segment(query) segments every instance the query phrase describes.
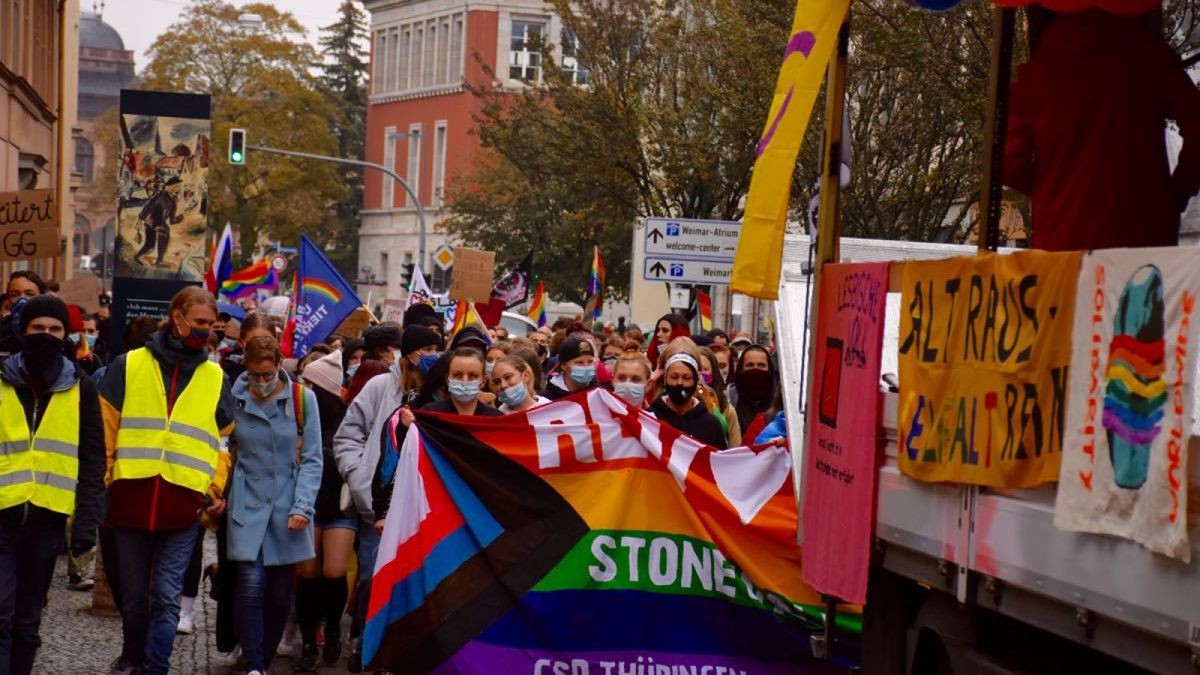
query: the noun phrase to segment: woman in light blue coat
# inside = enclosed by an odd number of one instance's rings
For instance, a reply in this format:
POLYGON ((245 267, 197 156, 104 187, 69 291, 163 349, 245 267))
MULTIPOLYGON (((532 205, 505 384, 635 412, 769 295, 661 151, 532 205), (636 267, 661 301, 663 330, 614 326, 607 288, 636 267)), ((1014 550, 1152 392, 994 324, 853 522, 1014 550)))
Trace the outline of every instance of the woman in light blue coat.
POLYGON ((282 356, 277 342, 270 336, 258 336, 245 343, 245 371, 231 389, 238 404, 235 429, 235 461, 228 502, 228 558, 237 564, 236 623, 248 675, 265 673, 280 641, 290 607, 294 564, 315 557, 312 520, 323 466, 320 425, 314 393, 302 387, 296 387, 280 367, 282 356))

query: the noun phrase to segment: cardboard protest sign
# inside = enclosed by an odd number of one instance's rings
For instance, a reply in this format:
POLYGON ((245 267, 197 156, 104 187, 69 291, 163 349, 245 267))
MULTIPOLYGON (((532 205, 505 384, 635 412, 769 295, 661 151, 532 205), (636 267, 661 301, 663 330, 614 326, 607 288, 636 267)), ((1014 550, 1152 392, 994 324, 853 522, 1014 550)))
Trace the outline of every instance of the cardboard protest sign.
POLYGON ((77 305, 90 314, 99 311, 99 296, 102 292, 102 286, 99 278, 89 272, 62 282, 58 296, 68 305, 77 305))
POLYGON ((491 297, 493 281, 495 257, 495 252, 454 247, 454 266, 449 294, 450 299, 484 303, 491 297))
POLYGON ((0 192, 0 261, 27 260, 57 257, 61 252, 61 234, 56 222, 56 209, 53 190, 49 189, 0 192))
POLYGON ((809 394, 809 426, 806 440, 803 521, 804 580, 819 591, 855 603, 865 603, 873 524, 879 421, 879 382, 883 329, 890 270, 887 262, 825 265, 822 269, 815 341, 817 377, 809 394))
POLYGON ((1063 444, 1063 426, 1071 348, 1072 315, 1080 254, 1025 251, 1009 255, 987 254, 936 261, 906 263, 901 274, 899 464, 905 474, 924 481, 949 481, 997 487, 1030 487, 1057 479, 1063 444))
POLYGON ((1195 300, 1200 291, 1200 270, 1193 251, 1177 248, 1095 251, 1085 256, 1078 286, 1070 383, 1071 396, 1066 416, 1066 442, 1055 514, 1055 526, 1065 530, 1110 534, 1136 540, 1154 551, 1186 561, 1191 557, 1187 529, 1188 493, 1187 453, 1195 384, 1195 348, 1200 325, 1195 321, 1195 300))

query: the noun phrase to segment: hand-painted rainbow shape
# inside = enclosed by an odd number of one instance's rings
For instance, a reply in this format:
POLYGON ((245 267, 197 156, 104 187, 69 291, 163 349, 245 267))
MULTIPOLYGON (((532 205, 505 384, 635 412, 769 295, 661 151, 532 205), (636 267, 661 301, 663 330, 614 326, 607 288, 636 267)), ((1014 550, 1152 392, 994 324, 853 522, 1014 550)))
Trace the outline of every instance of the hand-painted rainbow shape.
POLYGON ((303 283, 302 290, 305 293, 314 293, 326 299, 330 302, 335 304, 341 302, 342 296, 333 286, 322 280, 314 278, 306 278, 303 283))

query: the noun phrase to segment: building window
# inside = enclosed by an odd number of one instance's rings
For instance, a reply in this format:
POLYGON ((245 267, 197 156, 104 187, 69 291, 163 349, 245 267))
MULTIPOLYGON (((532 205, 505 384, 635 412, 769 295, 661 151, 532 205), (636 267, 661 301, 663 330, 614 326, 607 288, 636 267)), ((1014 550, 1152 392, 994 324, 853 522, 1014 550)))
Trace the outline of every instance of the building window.
POLYGON ((413 29, 413 40, 410 50, 411 58, 409 62, 408 77, 408 83, 410 88, 418 88, 422 86, 421 81, 421 64, 424 54, 424 43, 425 37, 423 27, 417 27, 413 29))
POLYGON ((541 56, 540 49, 544 32, 545 24, 541 22, 521 21, 513 21, 510 45, 510 66, 509 75, 510 79, 528 82, 539 82, 541 77, 541 56))
POLYGON ((376 34, 375 67, 373 86, 375 93, 381 93, 387 90, 387 74, 388 52, 387 48, 388 40, 387 36, 381 31, 376 34))
POLYGON ((380 262, 379 275, 376 280, 377 282, 386 284, 387 279, 389 275, 389 256, 388 252, 380 252, 380 262))
POLYGON ((75 172, 82 174, 82 181, 84 185, 92 182, 94 175, 94 148, 92 143, 88 139, 78 136, 75 140, 76 153, 75 151, 75 172))
POLYGON ((82 256, 90 254, 90 224, 84 216, 77 214, 75 219, 73 237, 73 248, 75 256, 82 256))
MULTIPOLYGON (((420 170, 422 125, 414 124, 409 127, 407 138, 407 146, 408 150, 406 179, 413 194, 420 196, 420 170)), ((409 205, 415 207, 416 203, 409 205)))
MULTIPOLYGON (((395 149, 396 141, 394 135, 396 131, 396 127, 386 127, 384 131, 384 166, 393 171, 395 170, 395 149)), ((394 207, 394 194, 395 180, 390 174, 383 174, 381 205, 382 209, 389 210, 394 207)))
POLYGON ((444 202, 447 143, 447 122, 439 121, 435 126, 434 149, 432 185, 432 206, 441 207, 444 202))
POLYGON ((411 50, 412 34, 411 28, 406 28, 400 32, 400 42, 396 61, 397 75, 397 91, 403 91, 410 88, 410 72, 413 55, 411 50))
POLYGON ((569 28, 564 28, 562 35, 562 51, 561 66, 564 72, 569 76, 572 83, 578 85, 587 84, 589 73, 580 63, 581 50, 577 36, 569 28))
POLYGON ((461 18, 456 17, 453 22, 453 27, 449 47, 449 64, 448 81, 452 83, 458 82, 462 79, 463 71, 463 60, 465 57, 463 50, 464 20, 461 18))

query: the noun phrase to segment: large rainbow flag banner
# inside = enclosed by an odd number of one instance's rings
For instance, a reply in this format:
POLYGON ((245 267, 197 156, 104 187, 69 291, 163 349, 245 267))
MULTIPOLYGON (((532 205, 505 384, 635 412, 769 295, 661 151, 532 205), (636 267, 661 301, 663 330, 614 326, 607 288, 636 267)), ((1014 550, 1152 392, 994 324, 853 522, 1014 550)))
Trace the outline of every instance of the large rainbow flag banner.
POLYGON ((543 281, 539 280, 531 302, 527 316, 536 323, 538 328, 545 326, 547 322, 546 309, 546 300, 543 281))
POLYGON ((352 312, 363 306, 354 289, 307 236, 301 235, 299 262, 294 294, 295 320, 292 337, 295 358, 303 358, 312 346, 326 340, 352 312))
MULTIPOLYGON (((586 674, 803 673, 830 672, 830 663, 813 658, 809 637, 822 626, 821 597, 802 581, 800 552, 795 544, 797 520, 789 454, 784 448, 713 450, 602 390, 593 389, 528 411, 497 418, 421 413, 401 444, 390 510, 380 546, 364 632, 364 657, 373 667, 406 673, 579 673, 586 674)), ((860 626, 860 614, 838 615, 841 628, 860 626)))
POLYGON ((245 268, 232 273, 221 283, 220 293, 233 299, 237 299, 249 296, 260 288, 272 289, 278 286, 278 278, 276 272, 267 259, 261 259, 245 268))

